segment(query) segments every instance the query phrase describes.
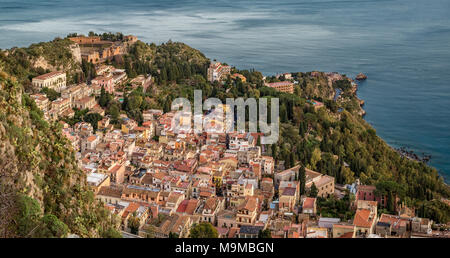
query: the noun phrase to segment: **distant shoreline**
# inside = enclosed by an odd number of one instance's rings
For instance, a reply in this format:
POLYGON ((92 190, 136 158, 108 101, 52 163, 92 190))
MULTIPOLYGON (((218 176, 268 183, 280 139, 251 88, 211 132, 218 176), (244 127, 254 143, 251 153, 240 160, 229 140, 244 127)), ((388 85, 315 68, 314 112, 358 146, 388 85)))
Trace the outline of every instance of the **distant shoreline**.
MULTIPOLYGON (((425 165, 433 168, 437 170, 438 174, 442 177, 445 185, 449 186, 450 185, 446 181, 445 173, 441 173, 437 168, 429 164, 432 158, 432 156, 424 153, 422 158, 418 155, 411 149, 406 149, 408 148, 404 146, 398 147, 394 147, 390 145, 387 141, 380 136, 378 135, 391 149, 397 153, 402 157, 406 158, 412 161, 421 162, 425 163, 425 165)), ((362 118, 368 123, 371 124, 366 120, 364 118, 365 114, 366 116, 366 111, 362 108, 365 104, 364 100, 360 99, 357 94, 358 89, 360 85, 359 83, 363 81, 354 80, 356 81, 356 83, 357 87, 355 93, 357 98, 360 102, 361 103, 362 101, 361 107, 361 109, 363 112, 362 118)))

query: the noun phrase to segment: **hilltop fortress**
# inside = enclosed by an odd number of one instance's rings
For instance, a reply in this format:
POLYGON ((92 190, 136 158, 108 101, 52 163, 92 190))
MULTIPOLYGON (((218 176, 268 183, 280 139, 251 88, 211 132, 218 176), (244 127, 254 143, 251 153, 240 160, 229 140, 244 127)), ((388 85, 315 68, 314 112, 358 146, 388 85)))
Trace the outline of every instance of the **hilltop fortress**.
POLYGON ((76 43, 80 46, 82 59, 95 64, 104 62, 108 60, 112 60, 115 56, 120 55, 125 53, 127 48, 138 40, 136 36, 131 35, 123 36, 123 40, 115 41, 102 40, 100 36, 88 36, 90 37, 83 36, 69 37, 70 40, 76 43))

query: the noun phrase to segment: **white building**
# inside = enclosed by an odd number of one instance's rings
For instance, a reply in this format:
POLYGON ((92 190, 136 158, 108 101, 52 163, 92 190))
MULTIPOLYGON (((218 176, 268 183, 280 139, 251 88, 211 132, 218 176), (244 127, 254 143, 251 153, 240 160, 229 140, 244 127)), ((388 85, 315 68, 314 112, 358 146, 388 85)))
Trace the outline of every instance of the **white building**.
POLYGON ((40 89, 47 87, 47 88, 52 89, 58 92, 66 88, 66 74, 65 72, 55 71, 56 72, 52 72, 45 74, 41 75, 32 79, 32 85, 37 88, 40 89))

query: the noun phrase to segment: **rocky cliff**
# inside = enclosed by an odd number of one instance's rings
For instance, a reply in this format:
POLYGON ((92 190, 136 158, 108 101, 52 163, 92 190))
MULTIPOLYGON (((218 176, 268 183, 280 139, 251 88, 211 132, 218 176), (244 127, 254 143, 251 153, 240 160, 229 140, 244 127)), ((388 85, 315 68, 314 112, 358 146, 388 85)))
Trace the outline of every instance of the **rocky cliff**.
POLYGON ((24 91, 23 86, 16 77, 7 73, 3 61, 0 65, 0 212, 0 237, 64 237, 71 233, 84 237, 119 236, 112 226, 112 219, 109 213, 95 199, 86 182, 86 176, 77 166, 74 153, 67 139, 60 133, 61 129, 57 123, 51 124, 44 120, 42 112, 24 91))

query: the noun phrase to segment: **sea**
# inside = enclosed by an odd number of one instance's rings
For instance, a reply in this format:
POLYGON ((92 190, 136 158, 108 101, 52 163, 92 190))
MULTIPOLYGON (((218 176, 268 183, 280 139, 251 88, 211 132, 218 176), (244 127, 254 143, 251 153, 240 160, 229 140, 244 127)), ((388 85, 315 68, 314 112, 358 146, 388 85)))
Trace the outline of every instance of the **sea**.
POLYGON ((366 119, 376 130, 378 135, 393 147, 406 147, 416 153, 431 155, 430 165, 438 169, 446 182, 450 183, 450 0, 442 0, 258 0, 189 0, 181 1, 159 0, 134 1, 100 0, 95 1, 77 0, 38 1, 30 0, 0 0, 0 48, 23 47, 35 42, 48 41, 74 32, 86 34, 90 31, 103 32, 121 32, 135 35, 145 42, 163 43, 169 40, 184 42, 206 54, 209 58, 228 63, 240 69, 257 69, 265 75, 272 75, 283 72, 311 71, 315 70, 342 73, 352 77, 362 71, 369 78, 360 84, 358 96, 365 101, 366 119))

